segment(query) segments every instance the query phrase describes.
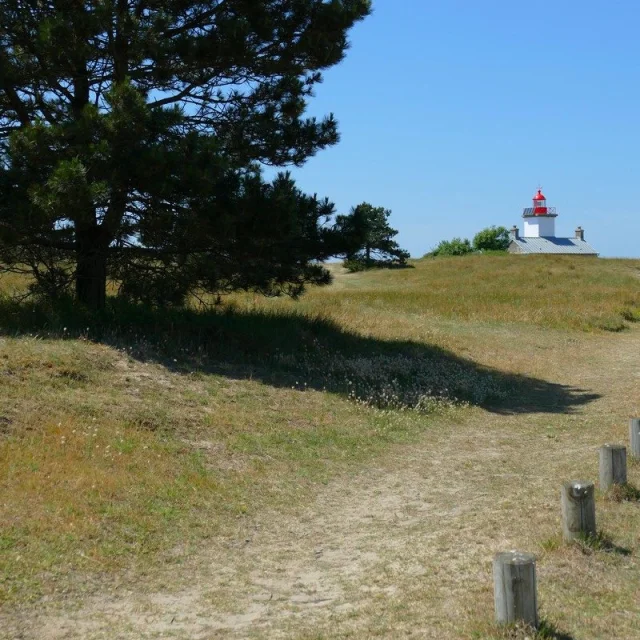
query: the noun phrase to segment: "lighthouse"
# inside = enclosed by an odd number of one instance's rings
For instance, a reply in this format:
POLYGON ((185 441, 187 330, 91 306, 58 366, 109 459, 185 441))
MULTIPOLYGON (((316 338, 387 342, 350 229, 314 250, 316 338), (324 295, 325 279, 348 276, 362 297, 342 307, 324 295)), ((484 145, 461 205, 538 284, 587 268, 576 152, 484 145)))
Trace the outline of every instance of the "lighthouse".
POLYGON ((578 227, 575 232, 575 236, 571 238, 556 237, 555 223, 558 216, 556 208, 547 206, 547 199, 539 188, 532 200, 532 207, 524 208, 522 216, 523 220, 523 232, 521 236, 517 226, 513 227, 510 234, 510 243, 508 249, 509 253, 528 254, 573 254, 597 256, 595 249, 585 241, 583 227, 578 227))
POLYGON ((551 238, 555 237, 555 219, 557 215, 555 207, 548 207, 546 199, 542 192, 539 188, 533 199, 533 206, 523 210, 524 230, 523 236, 533 238, 544 237, 551 238))

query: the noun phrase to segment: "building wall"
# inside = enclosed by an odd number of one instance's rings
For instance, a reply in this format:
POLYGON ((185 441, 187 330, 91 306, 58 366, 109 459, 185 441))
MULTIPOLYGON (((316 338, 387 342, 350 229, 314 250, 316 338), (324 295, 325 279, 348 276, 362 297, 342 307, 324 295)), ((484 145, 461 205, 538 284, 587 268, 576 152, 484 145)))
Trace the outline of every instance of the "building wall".
POLYGON ((521 253, 521 249, 515 242, 511 241, 508 247, 508 252, 511 253, 521 253))
POLYGON ((524 218, 524 224, 523 237, 555 237, 555 217, 546 217, 538 216, 540 217, 524 218))

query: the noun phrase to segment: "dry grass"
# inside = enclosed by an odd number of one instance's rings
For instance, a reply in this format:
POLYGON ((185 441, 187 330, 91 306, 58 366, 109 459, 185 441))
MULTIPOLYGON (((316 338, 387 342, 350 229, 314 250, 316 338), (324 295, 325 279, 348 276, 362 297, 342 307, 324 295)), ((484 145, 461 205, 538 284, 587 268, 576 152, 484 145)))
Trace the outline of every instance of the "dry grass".
POLYGON ((626 482, 625 484, 612 486, 607 497, 616 502, 640 502, 640 490, 636 487, 626 482))
MULTIPOLYGON (((339 275, 339 286, 327 291, 314 291, 303 300, 302 307, 310 311, 328 313, 350 326, 367 327, 368 315, 388 312, 420 318, 424 323, 436 318, 448 318, 456 321, 512 323, 562 329, 619 331, 640 319, 640 260, 608 260, 562 256, 513 256, 505 255, 432 258, 414 261, 411 268, 403 270, 383 270, 347 275, 334 268, 339 275)), ((386 336, 394 328, 386 321, 386 336)))
MULTIPOLYGON (((137 630, 136 608, 147 591, 170 592, 201 584, 197 595, 175 597, 194 617, 171 633, 190 638, 200 615, 213 617, 228 636, 313 637, 509 637, 491 625, 491 587, 487 567, 493 551, 516 546, 540 552, 542 610, 548 620, 544 638, 597 637, 613 629, 618 638, 632 637, 638 587, 637 504, 599 498, 598 518, 606 540, 629 555, 605 549, 568 549, 557 540, 557 487, 562 480, 583 473, 594 478, 597 445, 624 438, 625 420, 640 409, 634 367, 638 345, 635 323, 640 305, 640 262, 508 257, 420 260, 414 269, 339 276, 333 288, 312 291, 299 303, 234 296, 224 313, 157 315, 124 310, 112 330, 71 312, 3 303, 0 344, 0 592, 9 620, 19 620, 36 637, 66 637, 29 622, 29 601, 60 603, 96 593, 94 582, 144 584, 122 607, 96 600, 79 614, 99 626, 73 631, 87 638, 100 626, 97 610, 137 630), (264 591, 265 575, 276 598, 249 626, 242 621, 264 591), (314 606, 326 591, 329 609, 314 606), (311 571, 308 558, 325 558, 311 571)), ((639 484, 638 468, 630 465, 630 482, 639 484)), ((152 601, 148 606, 167 609, 165 600, 152 601)), ((156 626, 157 637, 167 637, 167 628, 156 626)))
POLYGON ((239 516, 255 510, 260 503, 285 504, 301 490, 326 479, 325 458, 339 466, 342 460, 356 462, 388 443, 407 436, 394 430, 391 419, 383 414, 366 421, 353 406, 319 392, 306 393, 287 388, 270 390, 259 383, 212 375, 172 373, 160 364, 142 363, 120 351, 84 340, 1 339, 0 374, 2 381, 0 458, 2 499, 0 513, 3 528, 0 537, 0 591, 3 599, 36 599, 53 591, 75 571, 115 571, 141 561, 146 566, 155 555, 215 534, 239 516))

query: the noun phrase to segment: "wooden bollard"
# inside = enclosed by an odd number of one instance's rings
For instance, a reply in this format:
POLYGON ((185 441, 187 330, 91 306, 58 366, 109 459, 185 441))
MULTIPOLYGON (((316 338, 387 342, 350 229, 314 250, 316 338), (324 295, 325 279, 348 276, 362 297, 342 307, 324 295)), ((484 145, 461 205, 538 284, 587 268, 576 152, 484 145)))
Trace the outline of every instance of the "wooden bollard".
POLYGON ((522 622, 534 628, 538 627, 537 597, 536 588, 536 563, 534 554, 513 551, 499 553, 494 557, 493 568, 494 579, 495 613, 496 621, 500 624, 510 624, 522 622))
POLYGON ((599 449, 599 455, 600 489, 607 492, 613 485, 627 484, 627 470, 626 449, 623 445, 606 444, 599 449))
POLYGON ((630 443, 631 455, 636 458, 640 458, 640 418, 634 418, 630 420, 630 443))
POLYGON ((582 481, 573 481, 562 484, 561 499, 563 534, 565 541, 573 541, 584 536, 596 536, 596 530, 594 488, 594 483, 582 481))

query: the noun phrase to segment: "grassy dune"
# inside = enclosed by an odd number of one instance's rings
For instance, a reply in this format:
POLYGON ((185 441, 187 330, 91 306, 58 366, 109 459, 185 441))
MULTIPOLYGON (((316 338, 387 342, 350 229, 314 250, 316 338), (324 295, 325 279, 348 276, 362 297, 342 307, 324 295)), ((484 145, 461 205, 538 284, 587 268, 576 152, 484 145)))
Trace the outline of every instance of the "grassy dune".
MULTIPOLYGON (((419 441, 426 429, 441 428, 470 414, 570 413, 595 399, 591 393, 548 381, 543 354, 524 340, 533 334, 542 351, 546 340, 570 348, 590 335, 616 340, 610 332, 635 331, 634 322, 640 319, 640 261, 494 256, 416 261, 411 269, 344 275, 337 266, 334 286, 310 291, 301 301, 269 300, 248 295, 232 296, 221 309, 157 312, 114 304, 99 317, 61 306, 55 308, 3 298, 0 302, 0 598, 9 609, 48 596, 90 589, 94 580, 127 570, 136 575, 152 575, 156 567, 175 562, 213 536, 219 536, 266 509, 288 514, 334 478, 355 472, 396 444, 419 441), (509 344, 520 336, 530 353, 517 355, 509 344)), ((21 281, 0 282, 6 293, 20 290, 21 281)))

